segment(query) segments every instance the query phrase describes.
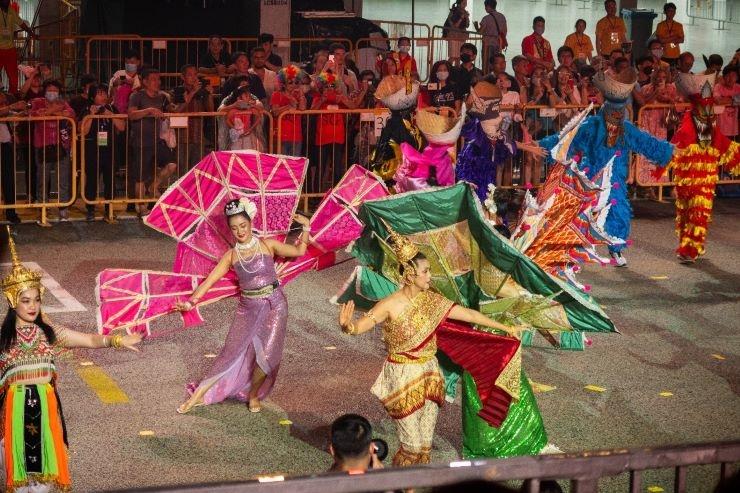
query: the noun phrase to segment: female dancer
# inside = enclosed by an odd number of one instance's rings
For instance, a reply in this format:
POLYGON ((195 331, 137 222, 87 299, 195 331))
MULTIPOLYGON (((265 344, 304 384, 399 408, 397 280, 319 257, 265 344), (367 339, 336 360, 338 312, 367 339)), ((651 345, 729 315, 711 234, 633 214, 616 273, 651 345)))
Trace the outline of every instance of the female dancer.
POLYGON ((377 379, 371 390, 381 401, 395 423, 401 445, 393 459, 393 465, 402 466, 429 462, 438 410, 445 398, 444 380, 436 357, 437 347, 436 328, 448 318, 516 334, 526 327, 508 327, 495 321, 476 311, 455 304, 444 297, 429 290, 431 281, 431 267, 429 262, 410 240, 391 231, 392 247, 400 263, 400 271, 404 284, 397 292, 381 300, 359 320, 353 321, 354 303, 350 301, 342 306, 338 320, 344 332, 353 335, 361 334, 384 322, 383 335, 389 354, 377 379))
POLYGON ((308 242, 309 222, 305 216, 294 215, 294 221, 302 225, 302 233, 298 245, 287 245, 272 239, 259 239, 252 235, 251 222, 257 211, 256 204, 245 198, 229 201, 225 207, 228 224, 236 240, 236 247, 227 251, 214 269, 186 302, 178 302, 175 307, 182 312, 193 309, 204 294, 233 267, 238 277, 241 291, 238 307, 223 348, 207 375, 197 386, 190 385, 191 397, 176 410, 182 414, 197 406, 220 402, 229 397, 247 401, 250 412, 259 412, 261 408, 260 402, 270 391, 275 381, 282 355, 287 319, 287 302, 283 291, 279 286, 273 258, 277 256, 291 258, 302 256, 306 251, 308 242))
POLYGON ((14 243, 10 236, 9 245, 13 269, 2 281, 2 288, 10 306, 0 331, 0 419, 4 425, 0 429, 1 462, 5 470, 6 491, 48 491, 53 488, 66 491, 72 486, 69 473, 65 424, 56 388, 56 370, 54 358, 61 348, 124 348, 136 351, 141 338, 140 334, 104 336, 79 332, 50 324, 41 311, 41 299, 44 289, 41 283, 41 274, 25 268, 18 259, 14 243))

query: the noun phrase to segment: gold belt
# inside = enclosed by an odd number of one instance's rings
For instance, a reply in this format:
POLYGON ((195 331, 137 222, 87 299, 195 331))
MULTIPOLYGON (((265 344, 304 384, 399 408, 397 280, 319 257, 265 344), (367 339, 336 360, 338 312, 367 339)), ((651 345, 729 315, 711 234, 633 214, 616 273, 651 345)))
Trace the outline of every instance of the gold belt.
POLYGON ((242 296, 249 298, 262 298, 270 295, 279 287, 279 283, 280 282, 276 281, 271 284, 262 287, 255 290, 242 290, 241 292, 242 296))

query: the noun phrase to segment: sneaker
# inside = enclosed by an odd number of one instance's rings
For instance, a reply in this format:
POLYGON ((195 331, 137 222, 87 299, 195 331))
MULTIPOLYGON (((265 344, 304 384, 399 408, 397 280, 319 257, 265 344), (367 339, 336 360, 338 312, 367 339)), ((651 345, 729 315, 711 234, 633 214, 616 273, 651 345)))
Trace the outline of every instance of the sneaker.
POLYGON ((86 221, 90 222, 95 220, 95 213, 94 209, 88 209, 86 215, 86 221))
POLYGON ((15 211, 9 210, 6 214, 6 220, 12 224, 18 224, 22 223, 20 218, 15 211))
POLYGON ((59 221, 62 222, 68 222, 69 220, 69 211, 66 209, 60 209, 59 212, 59 221))
POLYGON ((623 267, 627 265, 627 263, 626 259, 622 254, 621 252, 610 252, 610 256, 614 261, 614 265, 618 267, 623 267))

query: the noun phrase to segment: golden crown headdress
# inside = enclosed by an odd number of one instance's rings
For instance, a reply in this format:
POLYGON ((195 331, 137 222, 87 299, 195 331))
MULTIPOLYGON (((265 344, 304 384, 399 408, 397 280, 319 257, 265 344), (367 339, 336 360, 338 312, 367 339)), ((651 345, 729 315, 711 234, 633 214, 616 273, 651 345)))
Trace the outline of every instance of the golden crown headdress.
POLYGON ((384 221, 385 225, 389 232, 390 246, 398 260, 402 264, 410 264, 411 260, 420 252, 412 241, 396 232, 384 221))
POLYGON ((35 288, 39 290, 39 295, 43 294, 44 289, 41 283, 41 273, 33 271, 23 266, 18 257, 14 241, 9 226, 6 225, 9 237, 8 241, 12 265, 10 273, 2 279, 2 289, 11 307, 16 308, 20 294, 26 290, 35 288))

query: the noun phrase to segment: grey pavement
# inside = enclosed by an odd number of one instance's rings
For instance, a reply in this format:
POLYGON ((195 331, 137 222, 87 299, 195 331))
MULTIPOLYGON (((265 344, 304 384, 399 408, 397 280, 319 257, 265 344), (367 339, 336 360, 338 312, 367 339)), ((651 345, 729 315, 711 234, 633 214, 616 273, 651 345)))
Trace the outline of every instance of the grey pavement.
MULTIPOLYGON (((175 316, 156 322, 155 329, 161 335, 144 342, 141 354, 108 350, 80 351, 60 363, 59 387, 69 431, 72 475, 77 491, 251 479, 260 474, 304 474, 325 471, 331 463, 326 450, 329 423, 344 412, 365 414, 394 451, 397 446, 392 423, 369 390, 386 354, 377 333, 354 338, 340 334, 336 321, 337 309, 328 302, 351 272, 354 260, 328 270, 308 273, 286 287, 290 310, 286 348, 277 384, 262 413, 253 415, 237 401, 197 408, 184 417, 174 411, 185 397, 184 384, 201 376, 220 347, 232 316, 233 300, 204 308, 205 325, 182 331, 175 316), (86 361, 108 374, 129 397, 126 403, 104 404, 79 375, 86 361)), ((709 235, 707 255, 691 267, 679 265, 674 258, 673 205, 638 201, 627 268, 588 266, 579 279, 593 286, 592 293, 618 326, 621 334, 596 334, 586 352, 567 352, 541 346, 525 350, 525 367, 532 381, 557 388, 536 394, 551 441, 565 451, 689 443, 740 438, 740 383, 739 292, 740 200, 719 200, 709 235), (585 390, 586 384, 604 388, 603 393, 585 390)), ((95 331, 95 275, 105 267, 170 270, 175 243, 131 219, 112 226, 101 222, 58 224, 48 230, 26 224, 16 228, 21 259, 36 262, 88 309, 83 312, 55 313, 52 319, 81 331, 95 331)), ((448 404, 442 409, 435 436, 433 462, 459 457, 461 425, 459 404, 448 404)), ((707 467, 689 471, 689 491, 710 491, 718 468, 707 467)), ((645 485, 672 489, 672 471, 646 474, 645 485)), ((627 480, 623 477, 602 482, 605 491, 614 491, 627 480)), ((59 302, 49 295, 44 301, 54 307, 59 302)))

